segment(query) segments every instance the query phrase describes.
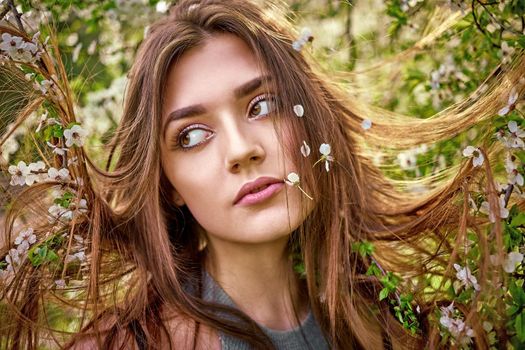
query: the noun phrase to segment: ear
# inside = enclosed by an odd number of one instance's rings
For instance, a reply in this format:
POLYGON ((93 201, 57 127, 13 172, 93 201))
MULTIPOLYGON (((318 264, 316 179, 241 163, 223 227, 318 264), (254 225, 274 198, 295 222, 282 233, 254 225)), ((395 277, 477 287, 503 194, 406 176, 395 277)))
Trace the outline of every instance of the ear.
POLYGON ((184 205, 185 203, 185 201, 184 200, 176 190, 173 190, 172 199, 175 204, 180 207, 184 205))

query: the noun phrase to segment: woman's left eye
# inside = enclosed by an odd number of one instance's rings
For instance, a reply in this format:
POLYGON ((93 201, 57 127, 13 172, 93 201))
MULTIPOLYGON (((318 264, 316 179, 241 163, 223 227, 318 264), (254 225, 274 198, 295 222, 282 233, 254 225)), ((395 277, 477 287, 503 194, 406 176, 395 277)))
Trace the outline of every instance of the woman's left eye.
POLYGON ((273 111, 275 107, 273 99, 267 96, 261 96, 254 99, 250 105, 250 109, 249 112, 250 116, 256 119, 267 115, 273 111))

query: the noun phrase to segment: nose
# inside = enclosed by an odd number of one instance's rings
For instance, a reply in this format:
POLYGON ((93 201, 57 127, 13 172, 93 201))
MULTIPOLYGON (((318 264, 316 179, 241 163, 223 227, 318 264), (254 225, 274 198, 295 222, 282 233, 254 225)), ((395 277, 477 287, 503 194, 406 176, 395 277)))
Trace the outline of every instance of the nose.
POLYGON ((266 153, 260 139, 255 130, 256 128, 248 123, 234 121, 225 126, 223 134, 226 140, 225 145, 225 161, 227 169, 233 173, 235 173, 253 166, 262 163, 266 157, 266 153))

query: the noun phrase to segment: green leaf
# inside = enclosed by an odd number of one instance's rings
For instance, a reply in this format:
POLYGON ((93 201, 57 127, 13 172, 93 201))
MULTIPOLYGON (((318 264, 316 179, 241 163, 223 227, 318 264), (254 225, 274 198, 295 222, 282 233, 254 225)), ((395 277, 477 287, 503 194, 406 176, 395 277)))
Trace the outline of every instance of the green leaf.
POLYGON ((523 226, 525 225, 525 213, 521 212, 523 213, 520 213, 516 216, 512 218, 512 220, 510 224, 512 227, 523 226))
POLYGON ((516 317, 514 325, 516 330, 516 334, 518 338, 521 342, 525 342, 525 310, 522 310, 521 314, 520 314, 516 317))
POLYGON ((384 288, 380 291, 379 295, 379 299, 380 301, 384 299, 388 296, 389 292, 390 291, 386 288, 384 288))
POLYGON ((520 307, 525 306, 525 292, 522 287, 517 286, 515 282, 513 280, 509 285, 509 290, 511 295, 513 299, 514 304, 515 304, 520 307))

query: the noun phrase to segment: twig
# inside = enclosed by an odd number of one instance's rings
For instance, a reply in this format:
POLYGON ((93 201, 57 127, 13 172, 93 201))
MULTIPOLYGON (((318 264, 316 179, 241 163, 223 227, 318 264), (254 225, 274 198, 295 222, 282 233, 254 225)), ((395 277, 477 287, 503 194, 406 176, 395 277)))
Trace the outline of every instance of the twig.
POLYGON ((21 32, 26 33, 26 32, 20 19, 22 15, 18 12, 15 5, 14 4, 13 0, 7 0, 7 4, 10 9, 13 13, 15 18, 15 20, 21 32))
POLYGON ((506 189, 505 193, 504 202, 504 207, 507 207, 508 203, 510 199, 510 197, 512 193, 514 186, 513 184, 509 184, 506 189))

